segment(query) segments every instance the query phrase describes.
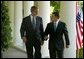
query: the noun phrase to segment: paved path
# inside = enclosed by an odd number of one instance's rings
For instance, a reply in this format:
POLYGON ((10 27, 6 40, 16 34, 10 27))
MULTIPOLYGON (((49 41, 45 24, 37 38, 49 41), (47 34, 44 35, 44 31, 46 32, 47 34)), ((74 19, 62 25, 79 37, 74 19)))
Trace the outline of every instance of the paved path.
POLYGON ((27 58, 27 56, 26 52, 19 50, 15 48, 10 48, 5 52, 3 54, 3 58, 27 58))

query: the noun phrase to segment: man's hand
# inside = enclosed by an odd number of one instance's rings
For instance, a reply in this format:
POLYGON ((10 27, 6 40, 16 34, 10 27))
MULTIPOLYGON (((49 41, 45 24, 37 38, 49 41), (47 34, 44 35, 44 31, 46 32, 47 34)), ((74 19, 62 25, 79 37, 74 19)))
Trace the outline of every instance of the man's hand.
POLYGON ((40 37, 40 42, 42 46, 44 43, 44 42, 40 37))
POLYGON ((44 43, 44 41, 41 41, 41 45, 45 44, 44 43))
POLYGON ((45 42, 48 38, 48 36, 45 36, 44 38, 45 42))
POLYGON ((26 43, 27 40, 25 36, 23 37, 22 38, 24 43, 26 43))
POLYGON ((69 45, 66 45, 66 48, 69 48, 69 45))

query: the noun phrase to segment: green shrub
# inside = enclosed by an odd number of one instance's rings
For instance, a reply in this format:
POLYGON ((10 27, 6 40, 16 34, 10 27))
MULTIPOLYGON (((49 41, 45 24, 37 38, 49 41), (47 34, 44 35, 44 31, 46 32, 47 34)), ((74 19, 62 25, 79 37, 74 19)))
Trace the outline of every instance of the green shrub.
POLYGON ((11 35, 11 31, 12 31, 10 26, 10 22, 8 12, 8 6, 6 1, 1 1, 1 51, 4 51, 10 47, 12 38, 11 35))

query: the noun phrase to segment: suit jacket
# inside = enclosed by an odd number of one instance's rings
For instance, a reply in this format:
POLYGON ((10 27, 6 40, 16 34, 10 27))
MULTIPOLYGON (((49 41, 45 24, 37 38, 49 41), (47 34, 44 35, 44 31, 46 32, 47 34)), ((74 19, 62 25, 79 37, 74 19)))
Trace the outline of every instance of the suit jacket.
POLYGON ((64 33, 66 44, 67 45, 71 44, 69 42, 68 32, 66 26, 67 25, 63 22, 59 21, 58 24, 57 29, 56 27, 56 31, 54 31, 54 23, 52 22, 47 24, 47 26, 45 30, 45 33, 43 34, 48 35, 48 33, 50 37, 49 38, 49 49, 52 49, 63 50, 64 47, 63 36, 64 33))
POLYGON ((20 30, 21 35, 21 39, 23 37, 25 32, 26 32, 26 36, 28 40, 28 41, 32 42, 34 40, 38 40, 43 39, 43 31, 44 33, 43 28, 42 18, 38 16, 36 18, 36 26, 35 31, 33 28, 30 15, 24 18, 23 19, 20 30))

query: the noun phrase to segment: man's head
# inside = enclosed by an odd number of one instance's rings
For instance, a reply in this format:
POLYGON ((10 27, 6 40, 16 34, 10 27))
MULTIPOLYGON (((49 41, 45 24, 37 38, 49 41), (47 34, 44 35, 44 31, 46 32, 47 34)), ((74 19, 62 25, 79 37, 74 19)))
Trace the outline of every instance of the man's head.
POLYGON ((59 19, 59 12, 53 12, 51 18, 52 21, 55 22, 59 19))
POLYGON ((32 6, 31 8, 31 12, 32 16, 36 16, 38 13, 38 8, 36 6, 32 6))

